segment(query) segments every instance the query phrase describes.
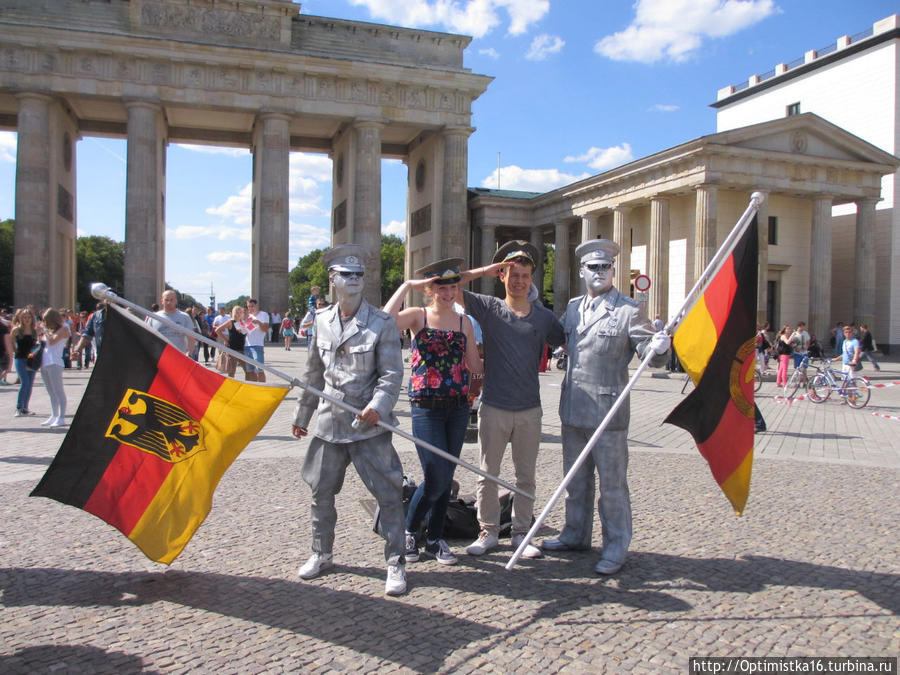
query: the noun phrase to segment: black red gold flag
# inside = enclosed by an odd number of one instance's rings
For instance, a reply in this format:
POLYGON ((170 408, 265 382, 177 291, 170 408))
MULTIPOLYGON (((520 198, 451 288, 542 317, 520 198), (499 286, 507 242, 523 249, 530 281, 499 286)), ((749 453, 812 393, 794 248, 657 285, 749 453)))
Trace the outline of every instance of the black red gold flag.
POLYGON ((738 515, 742 513, 748 497, 752 465, 755 423, 754 406, 754 381, 758 262, 757 220, 755 216, 731 254, 710 283, 701 297, 677 328, 672 342, 683 367, 694 381, 695 389, 670 414, 665 421, 685 429, 693 436, 700 452, 709 464, 712 474, 738 515))
POLYGON ((116 307, 110 306, 103 346, 70 428, 53 462, 31 495, 48 497, 90 512, 120 530, 152 560, 168 564, 178 556, 210 511, 215 487, 236 457, 263 427, 288 391, 287 387, 241 383, 211 371, 181 353, 150 328, 116 307))

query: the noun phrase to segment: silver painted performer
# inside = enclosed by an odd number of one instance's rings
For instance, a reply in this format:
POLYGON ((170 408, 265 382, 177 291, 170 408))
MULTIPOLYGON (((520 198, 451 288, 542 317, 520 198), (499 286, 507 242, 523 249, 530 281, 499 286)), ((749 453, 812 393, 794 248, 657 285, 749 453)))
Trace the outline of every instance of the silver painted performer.
POLYGON ((313 413, 319 410, 301 475, 312 490, 312 555, 298 571, 300 578, 311 579, 333 564, 332 552, 336 520, 335 495, 341 490, 347 467, 351 462, 379 506, 378 532, 386 541, 384 552, 387 563, 386 594, 397 595, 406 592, 404 518, 402 503, 402 466, 391 440, 391 433, 376 424, 379 420, 398 425, 392 411, 399 397, 403 368, 399 335, 395 319, 363 300, 365 250, 358 245, 342 245, 331 249, 322 257, 338 300, 335 305, 316 312, 315 325, 303 382, 363 411, 359 418, 308 391, 302 392, 295 409, 292 432, 298 438, 306 436, 313 413))
MULTIPOLYGON (((564 474, 568 472, 629 379, 627 367, 635 352, 643 359, 649 349, 656 353, 649 365, 658 366, 665 364, 671 339, 663 331, 655 333, 646 316, 639 311, 637 303, 613 287, 615 257, 619 252, 619 246, 610 240, 597 239, 582 243, 574 252, 580 260, 579 276, 584 280, 586 294, 570 300, 562 319, 566 335, 568 366, 562 389, 559 409, 562 426, 564 474)), ((598 510, 602 528, 602 554, 594 570, 599 574, 615 574, 624 562, 632 535, 631 505, 627 482, 629 406, 627 400, 620 408, 567 488, 565 526, 557 537, 542 541, 544 551, 587 550, 591 545, 595 488, 594 467, 599 475, 600 494, 598 510)))

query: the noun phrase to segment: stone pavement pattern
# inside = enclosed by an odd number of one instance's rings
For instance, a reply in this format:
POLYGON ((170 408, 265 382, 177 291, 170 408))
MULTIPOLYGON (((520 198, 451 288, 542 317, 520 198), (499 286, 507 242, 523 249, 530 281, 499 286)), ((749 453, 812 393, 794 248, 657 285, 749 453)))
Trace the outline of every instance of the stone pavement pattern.
MULTIPOLYGON (((771 431, 757 436, 752 490, 745 515, 736 518, 685 431, 659 423, 681 398, 681 379, 642 376, 632 396, 630 481, 635 519, 632 551, 624 569, 612 578, 598 578, 592 570, 599 551, 570 553, 520 563, 511 573, 503 568, 512 552, 508 542, 480 559, 460 554, 460 565, 444 568, 432 560, 408 564, 410 591, 399 599, 385 597, 382 545, 362 504, 370 497, 351 468, 340 496, 334 570, 311 582, 300 582, 295 571, 309 553, 309 490, 299 476, 304 443, 288 436, 293 393, 221 481, 210 516, 169 570, 151 563, 119 532, 85 512, 49 500, 26 497, 58 449, 63 434, 38 426, 43 417, 6 419, 0 435, 0 672, 266 673, 271 672, 685 672, 689 656, 896 656, 900 651, 900 505, 900 421, 874 417, 871 412, 900 416, 900 386, 875 389, 868 409, 852 410, 836 404, 776 404, 774 382, 765 383, 758 399, 771 431)), ((542 508, 561 478, 560 435, 556 412, 561 372, 541 375, 545 415, 538 471, 538 508, 542 508)), ((268 362, 291 375, 299 373, 306 351, 267 348, 268 362)), ((73 413, 89 373, 66 370, 65 381, 73 413)), ((421 474, 412 444, 399 438, 396 444, 407 472, 418 480, 421 474)), ((900 364, 887 363, 883 374, 867 373, 874 383, 900 381, 900 364)), ((0 409, 13 413, 16 387, 0 387, 0 409)), ((551 513, 543 533, 557 533, 564 515, 561 503, 551 513)), ((31 407, 40 414, 49 408, 39 377, 31 407)), ((456 475, 464 494, 474 493, 474 475, 460 468, 456 475)), ((466 443, 462 458, 477 463, 476 445, 466 443)), ((409 429, 408 405, 400 400, 400 425, 409 429)), ((502 477, 513 478, 507 458, 502 477)), ((458 554, 467 542, 452 541, 458 554)))

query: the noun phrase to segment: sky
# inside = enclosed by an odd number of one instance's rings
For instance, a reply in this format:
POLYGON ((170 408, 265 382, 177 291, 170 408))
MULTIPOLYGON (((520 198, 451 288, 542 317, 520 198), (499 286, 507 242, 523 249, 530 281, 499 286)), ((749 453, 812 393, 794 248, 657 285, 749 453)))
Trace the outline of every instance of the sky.
MULTIPOLYGON (((898 11, 896 0, 512 0, 309 0, 301 3, 301 13, 469 35, 473 38, 463 57, 466 69, 496 78, 472 107, 472 125, 477 129, 469 138, 468 185, 520 190, 546 191, 714 132, 716 91, 803 56, 805 51, 831 45, 839 36, 859 34, 873 23, 898 11)), ((251 158, 248 150, 171 144, 167 153, 166 220, 166 282, 206 303, 212 289, 218 302, 226 302, 250 291, 250 240, 251 158)), ((84 136, 77 146, 77 235, 101 235, 124 241, 126 141, 84 136)), ((331 161, 326 155, 292 153, 290 161, 290 266, 311 250, 330 245, 331 161)), ((405 237, 407 168, 400 160, 382 160, 382 231, 405 237)), ((14 217, 16 135, 0 130, 0 220, 14 217)))

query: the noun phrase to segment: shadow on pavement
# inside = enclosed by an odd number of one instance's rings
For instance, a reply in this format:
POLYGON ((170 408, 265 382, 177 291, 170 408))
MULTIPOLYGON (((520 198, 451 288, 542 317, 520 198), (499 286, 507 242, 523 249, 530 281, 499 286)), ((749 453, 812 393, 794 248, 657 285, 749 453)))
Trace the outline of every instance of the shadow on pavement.
POLYGON ((106 651, 97 647, 82 645, 61 645, 47 644, 25 647, 11 655, 0 655, 0 672, 7 674, 30 674, 41 671, 52 672, 60 672, 123 673, 143 673, 151 675, 157 671, 146 670, 142 658, 119 651, 106 651))

